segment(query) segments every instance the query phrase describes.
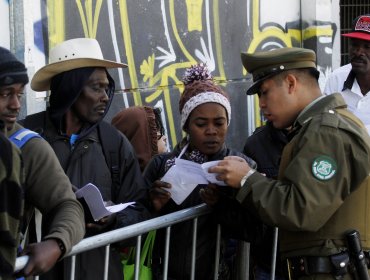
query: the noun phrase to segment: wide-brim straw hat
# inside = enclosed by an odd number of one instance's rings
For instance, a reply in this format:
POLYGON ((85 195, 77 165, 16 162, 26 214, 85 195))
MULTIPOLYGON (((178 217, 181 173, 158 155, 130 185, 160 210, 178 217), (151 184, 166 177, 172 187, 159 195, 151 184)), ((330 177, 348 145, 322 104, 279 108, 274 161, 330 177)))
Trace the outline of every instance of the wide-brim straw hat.
POLYGON ((50 50, 49 60, 49 64, 39 69, 32 78, 31 84, 31 88, 36 91, 42 91, 49 90, 50 88, 51 79, 55 76, 63 72, 79 68, 90 67, 119 68, 127 67, 127 64, 117 62, 104 59, 99 43, 96 39, 86 38, 77 38, 75 39, 68 40, 61 43, 50 50))

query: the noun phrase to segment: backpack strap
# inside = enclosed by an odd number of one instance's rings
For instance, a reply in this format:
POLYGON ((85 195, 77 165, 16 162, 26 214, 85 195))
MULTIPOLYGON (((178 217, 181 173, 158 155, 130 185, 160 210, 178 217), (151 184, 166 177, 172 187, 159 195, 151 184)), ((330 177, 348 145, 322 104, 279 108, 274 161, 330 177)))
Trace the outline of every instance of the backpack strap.
POLYGON ((117 130, 109 124, 102 120, 97 127, 98 131, 98 135, 101 143, 104 156, 107 164, 111 172, 112 182, 112 201, 116 196, 118 190, 120 186, 120 158, 119 154, 120 136, 117 130))
POLYGON ((20 150, 30 139, 35 138, 41 138, 41 136, 37 133, 33 131, 26 128, 23 128, 10 135, 9 138, 20 150))

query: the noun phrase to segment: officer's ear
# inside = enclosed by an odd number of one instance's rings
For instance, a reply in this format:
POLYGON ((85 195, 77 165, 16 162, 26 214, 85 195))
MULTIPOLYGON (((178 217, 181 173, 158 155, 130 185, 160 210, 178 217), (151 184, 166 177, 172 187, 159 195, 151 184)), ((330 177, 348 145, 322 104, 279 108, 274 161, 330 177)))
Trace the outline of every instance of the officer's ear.
POLYGON ((288 87, 288 90, 290 94, 296 91, 298 82, 297 76, 292 73, 288 73, 285 78, 285 81, 288 87))

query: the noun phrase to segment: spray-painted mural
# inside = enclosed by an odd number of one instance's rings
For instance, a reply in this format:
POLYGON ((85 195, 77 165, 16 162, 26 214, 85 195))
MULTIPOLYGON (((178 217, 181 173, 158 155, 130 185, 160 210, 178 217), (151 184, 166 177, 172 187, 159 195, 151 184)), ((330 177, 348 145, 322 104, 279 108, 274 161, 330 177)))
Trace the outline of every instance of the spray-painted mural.
POLYGON ((183 137, 179 124, 178 101, 182 91, 181 78, 186 68, 197 62, 206 62, 217 82, 224 86, 231 96, 232 104, 232 118, 227 141, 234 148, 241 149, 246 138, 260 121, 257 100, 253 97, 246 97, 245 92, 251 81, 249 76, 243 69, 240 59, 240 51, 251 52, 285 46, 303 46, 318 50, 320 71, 324 74, 331 70, 331 39, 335 30, 331 21, 317 20, 308 23, 301 19, 299 0, 231 0, 137 0, 133 1, 121 0, 99 0, 51 1, 40 0, 41 18, 35 20, 34 27, 36 45, 39 51, 44 52, 63 40, 79 37, 89 37, 96 38, 102 46, 105 58, 128 63, 129 68, 112 72, 117 84, 117 92, 107 120, 124 107, 145 104, 162 108, 171 148, 183 137))
POLYGON ((0 0, 0 35, 1 33, 0 40, 0 46, 8 48, 10 47, 10 43, 9 38, 10 40, 9 32, 10 34, 9 21, 9 1, 7 0, 0 0))

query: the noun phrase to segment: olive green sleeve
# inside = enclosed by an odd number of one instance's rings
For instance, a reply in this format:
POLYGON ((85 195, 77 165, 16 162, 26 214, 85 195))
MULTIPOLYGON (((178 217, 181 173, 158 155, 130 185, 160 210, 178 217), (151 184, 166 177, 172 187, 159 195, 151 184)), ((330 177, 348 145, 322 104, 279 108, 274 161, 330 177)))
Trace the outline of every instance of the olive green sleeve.
POLYGON ((360 185, 368 175, 370 169, 368 144, 351 134, 334 127, 324 126, 316 126, 299 136, 294 148, 292 157, 280 180, 271 180, 255 173, 246 182, 237 195, 237 199, 243 204, 252 202, 264 223, 275 225, 290 231, 298 230, 315 231, 321 228, 326 222, 341 205, 346 197, 360 185), (326 171, 318 169, 315 164, 322 155, 332 164, 330 175, 322 177, 319 173, 326 171))
POLYGON ((47 229, 43 239, 54 238, 60 239, 64 244, 66 248, 66 252, 70 251, 71 247, 80 241, 83 237, 85 232, 85 228, 83 208, 77 200, 74 193, 69 179, 65 174, 54 152, 48 143, 44 140, 40 138, 33 138, 22 147, 22 154, 24 161, 26 176, 26 191, 25 193, 26 203, 38 208, 43 215, 43 229, 47 229))

